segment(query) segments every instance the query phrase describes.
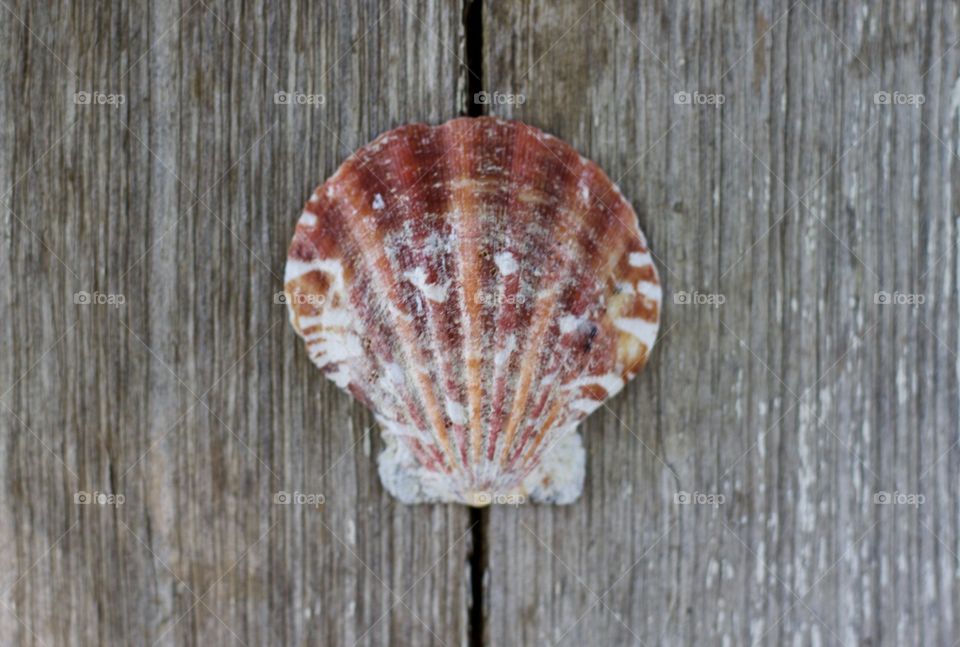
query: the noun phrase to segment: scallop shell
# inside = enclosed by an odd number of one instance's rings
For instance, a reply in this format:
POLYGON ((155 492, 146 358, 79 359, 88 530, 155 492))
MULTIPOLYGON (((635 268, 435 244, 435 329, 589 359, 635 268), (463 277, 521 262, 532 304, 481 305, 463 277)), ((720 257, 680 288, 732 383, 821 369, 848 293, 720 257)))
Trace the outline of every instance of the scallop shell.
POLYGON ((523 123, 492 118, 458 118, 436 127, 414 124, 391 130, 357 151, 310 197, 297 224, 285 271, 285 291, 292 325, 305 342, 311 360, 340 387, 373 410, 386 446, 377 463, 385 489, 405 503, 450 501, 473 505, 535 501, 569 504, 581 494, 586 456, 576 426, 630 380, 645 364, 658 330, 661 293, 657 272, 633 210, 599 166, 579 156, 568 144, 523 123))

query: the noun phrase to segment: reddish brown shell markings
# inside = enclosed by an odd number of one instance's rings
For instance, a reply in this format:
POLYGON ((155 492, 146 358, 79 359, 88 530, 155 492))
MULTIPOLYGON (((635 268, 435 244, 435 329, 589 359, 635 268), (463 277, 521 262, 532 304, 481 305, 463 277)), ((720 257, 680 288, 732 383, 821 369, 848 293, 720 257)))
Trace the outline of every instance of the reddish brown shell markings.
POLYGON ((633 210, 602 170, 563 142, 525 124, 493 118, 461 118, 436 127, 414 124, 392 130, 356 152, 310 197, 298 222, 286 265, 285 288, 292 325, 305 341, 310 358, 338 385, 373 410, 387 445, 378 461, 384 487, 404 502, 455 501, 473 505, 527 500, 568 503, 580 495, 586 458, 575 426, 641 370, 656 338, 661 297, 657 272, 633 210))

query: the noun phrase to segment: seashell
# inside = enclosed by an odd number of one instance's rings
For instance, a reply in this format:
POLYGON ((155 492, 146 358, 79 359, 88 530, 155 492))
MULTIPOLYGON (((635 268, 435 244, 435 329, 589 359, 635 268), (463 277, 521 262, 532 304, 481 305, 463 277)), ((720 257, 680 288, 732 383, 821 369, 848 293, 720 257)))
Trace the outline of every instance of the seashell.
POLYGON ((458 502, 471 505, 526 501, 570 503, 580 495, 585 473, 585 453, 576 427, 645 365, 658 331, 661 291, 657 273, 634 211, 603 171, 557 138, 519 122, 486 117, 455 119, 439 126, 407 125, 385 133, 353 154, 309 199, 297 224, 285 270, 285 291, 292 325, 306 344, 310 358, 334 383, 373 410, 386 445, 377 462, 385 489, 404 502, 458 502))

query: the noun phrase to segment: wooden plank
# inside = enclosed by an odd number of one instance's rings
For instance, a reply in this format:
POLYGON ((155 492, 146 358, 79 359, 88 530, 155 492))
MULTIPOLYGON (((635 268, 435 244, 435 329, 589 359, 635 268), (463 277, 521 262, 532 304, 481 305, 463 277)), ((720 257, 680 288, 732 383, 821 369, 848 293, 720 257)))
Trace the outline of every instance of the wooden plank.
POLYGON ((186 1, 179 3, 54 4, 9 3, 1 11, 4 94, 0 100, 0 189, 4 193, 1 380, 3 437, 0 542, 3 569, 0 632, 6 645, 156 644, 165 645, 457 645, 467 641, 469 512, 460 506, 410 507, 395 504, 379 485, 374 460, 381 447, 370 415, 326 381, 312 366, 273 296, 280 290, 286 251, 301 203, 351 150, 391 127, 414 120, 440 122, 457 114, 461 5, 453 2, 235 3, 186 1), (280 490, 324 495, 323 507, 273 504, 280 490), (122 506, 75 505, 79 490, 124 495, 122 506), (278 91, 324 95, 323 106, 276 105, 278 91), (119 307, 73 304, 77 291, 123 296, 119 307), (123 105, 74 104, 75 92, 123 95, 123 105))
POLYGON ((550 2, 484 4, 484 80, 487 91, 523 95, 526 102, 491 106, 494 114, 517 117, 566 139, 609 171, 635 206, 658 261, 666 293, 660 341, 645 374, 583 426, 589 450, 588 480, 582 501, 566 508, 495 508, 489 517, 488 644, 950 644, 958 634, 958 515, 955 495, 958 446, 957 197, 954 193, 958 62, 958 3, 762 2, 756 3, 550 2), (874 303, 879 291, 926 296, 918 307, 874 303), (875 103, 879 91, 925 95, 921 106, 875 103), (923 505, 876 505, 873 496, 882 492, 924 496, 923 505), (724 95, 723 106, 675 103, 677 92, 724 95), (678 505, 673 498, 682 492, 724 496, 722 505, 678 505), (721 306, 674 303, 679 292, 725 297, 721 306))
MULTIPOLYGON (((524 94, 523 106, 494 105, 492 113, 523 118, 566 139, 607 169, 634 203, 660 265, 667 295, 661 341, 647 371, 584 428, 591 457, 586 496, 572 507, 495 508, 489 515, 486 639, 489 644, 757 644, 945 644, 958 633, 958 323, 955 170, 958 4, 765 2, 749 6, 537 1, 484 4, 485 86, 490 91, 524 94), (675 104, 677 92, 723 93, 723 106, 675 104), (923 94, 921 106, 876 104, 877 91, 923 94), (920 506, 873 504, 880 491, 924 496, 920 506), (725 297, 721 307, 673 303, 680 291, 725 297), (717 507, 674 503, 680 492, 723 495, 717 507), (919 306, 874 303, 879 292, 926 297, 919 306)), ((470 515, 460 507, 398 507, 382 492, 373 467, 379 443, 369 415, 326 383, 309 364, 274 300, 298 202, 353 149, 392 125, 452 117, 462 97, 460 4, 406 1, 314 6, 206 4, 81 6, 14 2, 0 9, 4 92, 0 100, 0 191, 5 277, 0 286, 0 417, 2 423, 0 633, 9 644, 465 644, 470 515), (322 508, 273 505, 278 490, 325 495, 322 508), (321 107, 276 105, 277 91, 324 95, 321 107), (76 505, 80 491, 123 494, 121 506, 76 505), (77 91, 123 96, 121 106, 76 104, 77 91), (74 304, 78 292, 124 297, 122 306, 74 304)))

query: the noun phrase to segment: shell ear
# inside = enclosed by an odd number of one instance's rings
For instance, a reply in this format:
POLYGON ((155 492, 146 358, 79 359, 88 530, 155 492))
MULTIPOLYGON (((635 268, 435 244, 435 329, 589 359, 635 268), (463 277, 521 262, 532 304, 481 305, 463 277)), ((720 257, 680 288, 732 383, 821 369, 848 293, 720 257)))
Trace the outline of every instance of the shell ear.
MULTIPOLYGON (((574 431, 554 441, 553 445, 544 449, 541 461, 519 486, 509 491, 497 492, 486 490, 475 490, 463 493, 461 501, 475 507, 484 507, 488 505, 519 505, 527 502, 564 505, 573 503, 579 498, 584 484, 586 468, 586 454, 581 435, 574 431)), ((430 471, 423 468, 405 445, 392 437, 387 436, 386 447, 378 458, 378 470, 383 487, 394 497, 406 504, 438 503, 450 500, 446 484, 430 471)))
POLYGON ((562 504, 569 504, 578 499, 583 488, 586 470, 586 454, 580 433, 574 431, 562 437, 552 446, 545 449, 540 464, 522 483, 531 501, 539 503, 562 504))

